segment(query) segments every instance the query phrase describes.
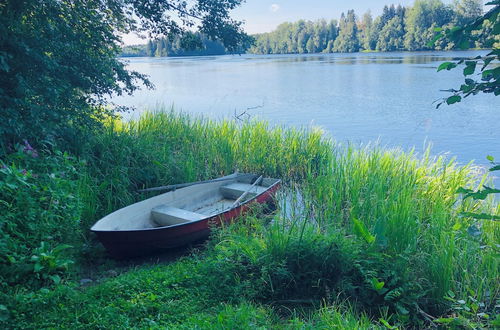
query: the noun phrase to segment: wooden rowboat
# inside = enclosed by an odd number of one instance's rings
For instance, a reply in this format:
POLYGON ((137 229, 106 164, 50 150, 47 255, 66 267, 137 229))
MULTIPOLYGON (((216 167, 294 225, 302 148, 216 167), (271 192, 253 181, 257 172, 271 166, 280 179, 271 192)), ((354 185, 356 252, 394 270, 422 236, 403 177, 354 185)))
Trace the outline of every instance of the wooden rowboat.
POLYGON ((143 255, 159 250, 178 247, 208 237, 211 225, 219 225, 224 222, 229 222, 247 211, 251 203, 266 203, 271 201, 274 194, 280 186, 280 179, 263 178, 253 174, 233 174, 228 176, 168 192, 125 207, 114 212, 97 221, 91 228, 112 257, 121 258, 143 255))

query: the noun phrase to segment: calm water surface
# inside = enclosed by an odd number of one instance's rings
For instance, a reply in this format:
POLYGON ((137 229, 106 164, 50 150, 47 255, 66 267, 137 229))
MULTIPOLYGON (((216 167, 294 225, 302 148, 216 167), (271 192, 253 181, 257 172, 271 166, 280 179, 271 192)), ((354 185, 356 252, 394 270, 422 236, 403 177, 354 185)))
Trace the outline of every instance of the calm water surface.
POLYGON ((134 118, 145 109, 152 109, 159 105, 174 105, 176 109, 217 119, 230 118, 245 111, 253 117, 268 120, 271 124, 300 127, 320 126, 328 134, 338 141, 366 144, 376 141, 385 146, 422 151, 424 144, 432 143, 433 154, 447 153, 463 164, 475 159, 477 164, 486 164, 485 156, 491 154, 500 160, 500 97, 484 95, 469 98, 457 105, 448 106, 444 105, 437 111, 433 102, 447 94, 439 90, 459 86, 463 79, 460 69, 437 73, 436 68, 441 62, 461 57, 475 56, 482 52, 384 53, 305 55, 255 55, 177 58, 135 58, 129 60, 129 68, 149 75, 157 89, 137 91, 134 95, 113 99, 118 104, 137 107, 136 111, 124 116, 134 118))

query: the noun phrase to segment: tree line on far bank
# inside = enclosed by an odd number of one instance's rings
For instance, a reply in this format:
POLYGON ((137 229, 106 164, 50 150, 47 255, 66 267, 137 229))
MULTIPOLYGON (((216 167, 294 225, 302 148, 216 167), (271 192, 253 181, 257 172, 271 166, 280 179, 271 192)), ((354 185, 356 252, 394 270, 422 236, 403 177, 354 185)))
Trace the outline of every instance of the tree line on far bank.
MULTIPOLYGON (((374 18, 369 10, 360 17, 352 10, 342 14, 339 20, 327 20, 287 22, 281 24, 272 32, 253 35, 253 39, 239 49, 239 53, 268 54, 287 54, 380 51, 450 50, 458 47, 452 41, 441 39, 430 46, 438 28, 451 28, 465 25, 475 20, 483 14, 483 0, 457 0, 448 5, 439 0, 416 0, 412 7, 385 5, 381 15, 374 18)), ((212 40, 200 33, 188 33, 181 36, 175 35, 148 41, 146 45, 125 46, 121 56, 145 56, 154 57, 175 56, 220 55, 228 53, 222 43, 216 40, 212 40)), ((473 46, 477 48, 490 48, 494 45, 479 35, 473 46)), ((483 23, 484 36, 491 32, 494 23, 487 20, 483 23)))
POLYGON ((223 44, 223 43, 217 40, 212 40, 202 33, 196 32, 197 33, 188 32, 181 35, 171 35, 153 40, 148 40, 147 44, 141 45, 125 46, 122 50, 121 56, 126 57, 156 57, 179 56, 191 56, 214 55, 221 55, 226 54, 226 49, 223 44))
MULTIPOLYGON (((467 24, 481 16, 483 12, 483 5, 481 0, 455 0, 451 5, 446 5, 440 0, 416 0, 412 7, 406 7, 393 5, 384 7, 381 15, 374 18, 369 11, 360 17, 352 10, 342 14, 339 20, 319 20, 314 22, 302 20, 292 23, 287 22, 280 25, 272 32, 255 35, 255 42, 248 52, 258 54, 311 53, 319 53, 371 51, 383 51, 448 50, 458 47, 452 41, 440 40, 430 47, 429 42, 433 40, 437 28, 450 28, 467 24)), ((480 38, 474 46, 478 48, 489 48, 493 46, 480 38)), ((494 22, 484 21, 483 28, 486 32, 492 27, 494 22)))

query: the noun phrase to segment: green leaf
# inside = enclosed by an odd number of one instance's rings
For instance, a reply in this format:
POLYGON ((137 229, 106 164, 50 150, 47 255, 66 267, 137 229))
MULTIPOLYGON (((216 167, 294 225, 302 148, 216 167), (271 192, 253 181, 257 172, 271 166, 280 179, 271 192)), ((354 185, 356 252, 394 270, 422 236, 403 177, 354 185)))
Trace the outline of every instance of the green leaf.
POLYGON ((463 84, 462 86, 461 84, 460 91, 461 91, 465 93, 467 93, 473 90, 474 88, 474 86, 470 85, 463 84))
POLYGON ((485 58, 484 59, 484 63, 482 69, 483 70, 496 58, 492 57, 487 57, 485 58))
POLYGON ((486 56, 490 56, 494 55, 496 56, 500 56, 500 48, 496 48, 498 49, 493 49, 490 53, 486 54, 486 56))
POLYGON ((489 214, 485 213, 480 213, 466 212, 462 212, 461 215, 477 219, 484 220, 500 220, 500 216, 496 215, 489 214))
POLYGON ((455 298, 456 297, 453 291, 449 290, 447 293, 448 296, 452 298, 455 298))
POLYGON ((57 275, 52 275, 48 277, 55 283, 53 284, 59 284, 61 281, 61 277, 57 275))
POLYGON ((379 282, 377 278, 372 278, 371 282, 373 290, 379 291, 384 287, 385 283, 386 282, 380 281, 379 282))
POLYGON ((495 171, 499 171, 500 169, 500 165, 496 165, 492 167, 488 170, 491 172, 495 171))
POLYGON ((440 64, 437 70, 438 72, 447 69, 445 70, 450 70, 458 66, 456 65, 458 64, 451 62, 445 62, 441 64, 440 64))
POLYGON ((484 185, 483 187, 485 192, 489 194, 495 194, 500 193, 500 189, 492 188, 484 185))
POLYGON ((441 33, 439 33, 435 35, 430 41, 426 43, 427 47, 432 48, 435 46, 436 41, 444 37, 445 36, 441 33))
POLYGON ((456 193, 463 193, 467 194, 463 198, 467 198, 471 197, 475 200, 483 200, 490 194, 495 194, 500 193, 500 189, 491 188, 487 186, 483 186, 483 190, 475 191, 468 189, 463 188, 459 188, 456 193))
POLYGON ((482 74, 482 79, 486 81, 492 79, 499 79, 500 77, 500 67, 499 67, 492 69, 483 71, 482 74))
POLYGON ((58 253, 64 250, 72 248, 72 246, 67 244, 62 244, 60 245, 59 245, 55 248, 53 249, 53 253, 57 254, 58 253))
POLYGON ((487 155, 486 159, 490 161, 490 162, 494 162, 494 157, 490 155, 487 155))
POLYGON ((397 327, 395 326, 390 325, 385 319, 381 318, 380 317, 379 322, 382 323, 386 328, 391 329, 397 329, 397 327))
POLYGON ((369 232, 364 223, 354 218, 353 217, 354 226, 354 230, 357 236, 363 239, 369 244, 371 244, 375 242, 375 236, 374 236, 369 232))
POLYGON ((454 95, 452 96, 447 98, 446 101, 447 104, 450 105, 461 101, 462 97, 458 95, 454 95))
POLYGON ((475 71, 475 70, 477 63, 476 61, 466 61, 466 66, 463 71, 463 75, 465 76, 472 75, 475 71))
POLYGON ((42 264, 37 262, 37 263, 34 264, 34 272, 37 273, 41 271, 44 267, 42 264))
POLYGON ((409 311, 402 305, 398 303, 397 302, 395 306, 399 313, 403 315, 408 315, 409 313, 409 311))
POLYGON ((496 327, 500 327, 500 314, 497 314, 495 320, 494 319, 491 323, 491 325, 496 327))

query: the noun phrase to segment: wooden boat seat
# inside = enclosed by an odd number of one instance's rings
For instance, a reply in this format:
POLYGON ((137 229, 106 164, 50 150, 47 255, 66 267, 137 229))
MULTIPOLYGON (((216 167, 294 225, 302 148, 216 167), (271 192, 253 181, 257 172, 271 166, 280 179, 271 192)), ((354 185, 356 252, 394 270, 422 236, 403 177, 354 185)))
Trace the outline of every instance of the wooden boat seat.
POLYGON ((161 205, 156 207, 151 210, 151 215, 153 222, 160 226, 168 226, 177 224, 190 222, 200 220, 208 216, 202 214, 193 212, 186 210, 174 207, 165 205, 161 205))
POLYGON ((228 199, 237 199, 245 192, 250 189, 250 191, 247 195, 248 198, 251 198, 266 191, 268 188, 256 185, 253 188, 251 184, 243 183, 233 183, 228 185, 220 187, 220 191, 223 196, 228 199))

